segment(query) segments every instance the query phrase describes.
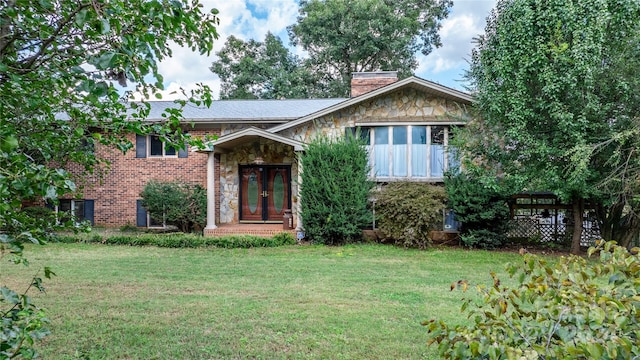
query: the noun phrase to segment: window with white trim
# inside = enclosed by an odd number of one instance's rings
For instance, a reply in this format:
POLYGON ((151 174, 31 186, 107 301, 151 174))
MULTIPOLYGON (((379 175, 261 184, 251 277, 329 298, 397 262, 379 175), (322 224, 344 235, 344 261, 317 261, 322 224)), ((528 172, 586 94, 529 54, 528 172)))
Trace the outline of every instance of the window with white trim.
POLYGON ((61 199, 53 209, 57 213, 58 221, 65 222, 72 219, 76 222, 89 221, 93 226, 94 220, 94 200, 86 199, 61 199))
POLYGON ((443 178, 445 172, 456 164, 453 149, 449 148, 448 141, 451 135, 450 127, 446 125, 395 125, 391 126, 373 126, 360 129, 367 143, 370 157, 370 165, 372 169, 372 176, 378 179, 430 179, 439 180, 443 178))
POLYGON ((150 228, 166 228, 166 225, 164 219, 164 214, 162 220, 157 220, 151 216, 149 212, 147 212, 147 227, 150 228))
POLYGON ((159 136, 155 135, 148 135, 148 141, 149 157, 176 157, 177 153, 176 149, 170 146, 161 140, 159 136))
POLYGON ((136 202, 136 224, 138 227, 157 228, 166 228, 165 217, 163 213, 162 219, 157 219, 153 218, 150 214, 142 205, 143 203, 141 199, 137 199, 136 202))

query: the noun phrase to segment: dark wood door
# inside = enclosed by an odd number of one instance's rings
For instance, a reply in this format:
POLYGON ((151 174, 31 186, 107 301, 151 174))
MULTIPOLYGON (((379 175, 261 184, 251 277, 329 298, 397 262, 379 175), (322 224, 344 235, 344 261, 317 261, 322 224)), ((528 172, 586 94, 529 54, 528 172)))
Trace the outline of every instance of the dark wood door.
POLYGON ((241 169, 241 206, 241 220, 255 221, 259 221, 263 220, 263 190, 262 169, 258 168, 249 167, 241 169))
POLYGON ((241 204, 240 213, 240 220, 251 222, 282 222, 285 209, 290 209, 291 205, 290 172, 290 166, 282 166, 267 165, 263 166, 241 166, 240 171, 241 177, 240 200, 241 204))
POLYGON ((282 221, 285 210, 290 208, 289 201, 289 171, 285 168, 267 168, 266 186, 267 190, 266 194, 267 212, 267 221, 282 221))

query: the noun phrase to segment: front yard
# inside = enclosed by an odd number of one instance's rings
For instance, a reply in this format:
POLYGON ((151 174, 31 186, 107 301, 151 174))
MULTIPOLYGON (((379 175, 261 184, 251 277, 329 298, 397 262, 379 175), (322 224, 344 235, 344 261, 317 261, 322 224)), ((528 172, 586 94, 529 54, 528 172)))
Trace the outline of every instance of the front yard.
POLYGON ((25 252, 32 265, 28 268, 1 263, 2 280, 15 289, 25 288, 30 276, 44 265, 49 265, 58 276, 46 282, 47 294, 33 294, 36 302, 49 310, 52 334, 42 342, 39 350, 45 359, 402 359, 433 358, 433 352, 425 346, 426 331, 419 323, 435 317, 451 323, 469 321, 460 315, 460 298, 477 295, 473 288, 466 293, 450 290, 450 283, 465 278, 472 283, 491 283, 489 271, 495 271, 505 279, 504 264, 521 260, 518 254, 454 249, 408 250, 378 245, 364 245, 340 247, 308 246, 250 249, 177 249, 79 244, 51 244, 44 246, 29 246, 25 252))

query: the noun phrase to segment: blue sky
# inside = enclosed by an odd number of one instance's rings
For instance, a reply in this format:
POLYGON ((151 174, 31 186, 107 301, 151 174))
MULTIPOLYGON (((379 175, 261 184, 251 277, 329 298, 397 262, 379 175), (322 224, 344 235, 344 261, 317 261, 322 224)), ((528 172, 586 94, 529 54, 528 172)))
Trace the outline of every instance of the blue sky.
MULTIPOLYGON (((211 86, 217 98, 220 87, 220 80, 208 69, 216 58, 214 53, 221 49, 230 34, 246 40, 250 39, 263 40, 268 31, 280 36, 284 43, 288 44, 287 26, 295 23, 298 15, 298 0, 201 0, 206 9, 217 8, 220 13, 219 39, 214 45, 214 52, 208 57, 199 55, 188 50, 176 47, 172 58, 162 62, 159 67, 164 76, 166 89, 164 99, 172 99, 171 92, 179 88, 190 89, 194 88, 196 83, 202 83, 211 86)), ((454 0, 454 5, 450 15, 443 23, 440 33, 443 45, 427 56, 418 56, 419 66, 414 73, 418 76, 460 90, 464 90, 462 79, 472 47, 472 38, 484 32, 485 20, 490 11, 496 5, 496 0, 454 0)))

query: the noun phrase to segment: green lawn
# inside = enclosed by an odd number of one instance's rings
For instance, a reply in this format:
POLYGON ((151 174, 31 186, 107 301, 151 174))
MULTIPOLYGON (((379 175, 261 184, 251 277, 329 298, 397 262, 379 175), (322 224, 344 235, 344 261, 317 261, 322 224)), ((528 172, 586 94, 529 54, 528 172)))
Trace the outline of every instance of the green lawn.
POLYGON ((0 280, 15 288, 23 288, 31 275, 44 265, 50 265, 58 276, 46 282, 47 294, 34 294, 36 302, 47 308, 53 334, 40 345, 43 359, 404 359, 435 358, 426 346, 426 331, 420 324, 423 320, 438 318, 450 322, 466 322, 459 312, 461 297, 477 295, 474 289, 466 293, 450 290, 450 284, 459 279, 467 279, 474 283, 490 284, 490 270, 504 275, 504 263, 521 260, 518 254, 453 249, 409 250, 377 245, 365 245, 341 247, 306 246, 233 250, 221 249, 172 249, 149 247, 110 246, 91 244, 52 244, 45 246, 29 246, 25 252, 32 265, 27 268, 6 263, 0 264, 0 280))

